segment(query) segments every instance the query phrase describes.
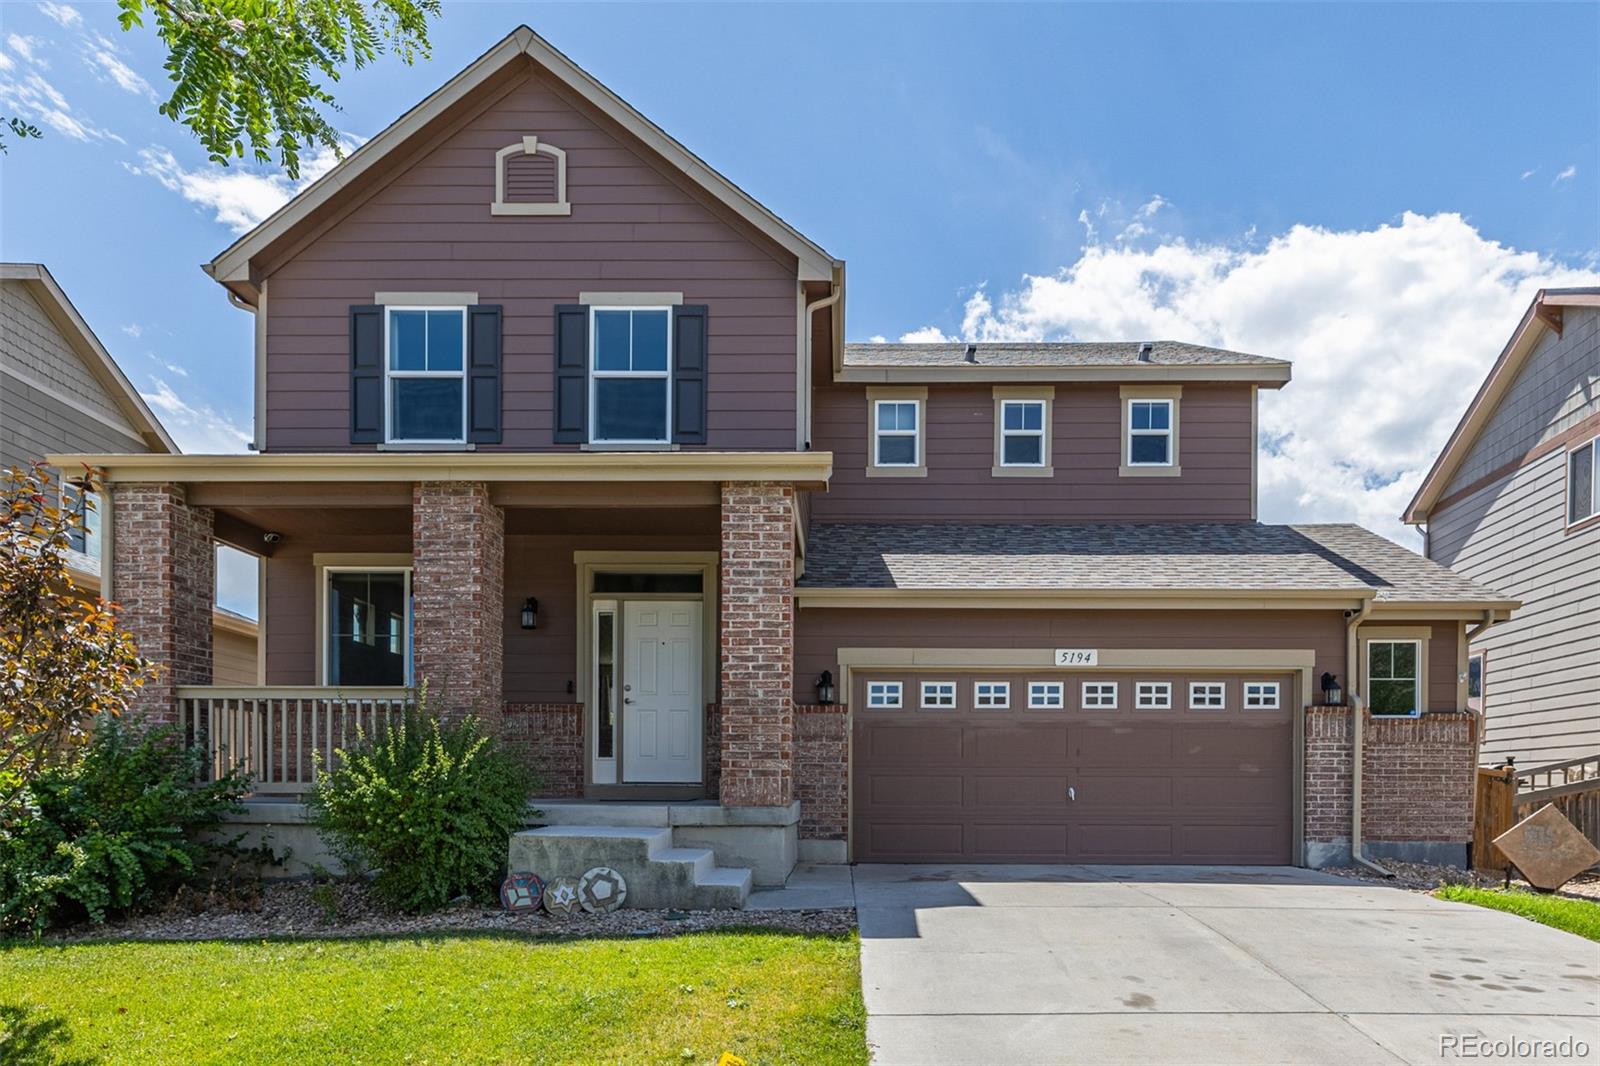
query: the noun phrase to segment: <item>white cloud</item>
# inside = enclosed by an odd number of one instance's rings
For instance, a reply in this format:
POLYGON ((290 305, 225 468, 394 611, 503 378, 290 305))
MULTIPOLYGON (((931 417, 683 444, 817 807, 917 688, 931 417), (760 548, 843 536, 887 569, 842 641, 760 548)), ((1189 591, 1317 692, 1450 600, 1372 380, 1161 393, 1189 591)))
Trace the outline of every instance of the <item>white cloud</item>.
POLYGON ((44 0, 39 6, 40 11, 65 28, 73 28, 82 25, 82 15, 78 10, 70 5, 53 3, 48 0, 44 0))
MULTIPOLYGON (((1182 340, 1294 360, 1294 381, 1282 391, 1261 393, 1260 513, 1264 521, 1355 521, 1415 548, 1419 538, 1399 522, 1400 514, 1538 286, 1595 283, 1597 275, 1489 240, 1457 214, 1405 215, 1398 223, 1345 232, 1299 225, 1261 245, 1193 244, 1171 236, 1142 248, 1090 242, 1076 261, 1049 275, 1025 275, 1016 289, 992 298, 982 286, 967 301, 959 335, 974 340, 1182 340)), ((944 335, 929 325, 906 336, 944 335)))
POLYGON ((206 164, 192 170, 185 168, 168 149, 149 147, 139 151, 140 164, 122 163, 129 172, 152 177, 168 189, 213 212, 215 220, 238 232, 248 231, 275 211, 302 189, 332 168, 338 161, 331 149, 320 148, 303 159, 300 180, 292 181, 281 173, 206 164))
POLYGON ((45 69, 49 67, 49 63, 35 52, 44 42, 41 38, 9 33, 6 39, 11 50, 26 62, 45 69))
POLYGON ((225 414, 205 405, 194 406, 182 399, 164 380, 156 378, 154 391, 141 391, 141 395, 152 408, 183 451, 202 454, 236 453, 244 451, 250 435, 225 414))
POLYGON ((1524 170, 1520 176, 1520 180, 1526 180, 1533 176, 1537 173, 1537 168, 1524 170))
POLYGON ((74 109, 65 96, 40 72, 49 69, 49 64, 37 51, 45 42, 39 38, 26 37, 13 33, 7 36, 7 44, 17 59, 0 55, 0 106, 0 107, 24 119, 46 127, 66 137, 83 142, 113 141, 123 144, 123 139, 112 131, 100 127, 74 109))
POLYGON ((119 56, 120 50, 114 41, 97 32, 84 37, 83 44, 85 61, 91 68, 129 93, 143 96, 155 103, 159 99, 148 81, 125 63, 119 56))
POLYGON ((902 343, 935 343, 946 342, 956 339, 945 335, 939 328, 932 326, 928 326, 902 334, 898 340, 902 343))
POLYGON ((1552 187, 1573 178, 1577 173, 1577 169, 1576 165, 1569 165, 1555 176, 1552 182, 1552 187))
POLYGON ((138 323, 129 323, 121 326, 121 331, 125 334, 136 339, 142 335, 143 329, 138 323))

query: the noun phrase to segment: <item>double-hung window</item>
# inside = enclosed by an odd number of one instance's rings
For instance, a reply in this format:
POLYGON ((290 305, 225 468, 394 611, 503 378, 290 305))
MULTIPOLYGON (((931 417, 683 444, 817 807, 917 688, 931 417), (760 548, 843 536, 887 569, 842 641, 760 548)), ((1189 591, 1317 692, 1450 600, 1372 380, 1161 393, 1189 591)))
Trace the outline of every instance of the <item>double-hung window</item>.
POLYGON ((881 400, 874 401, 873 465, 882 468, 915 468, 921 465, 921 404, 915 400, 881 400))
POLYGON ((386 308, 386 440, 392 443, 457 444, 465 441, 467 394, 465 378, 466 356, 466 309, 462 307, 413 307, 395 306, 386 308))
POLYGON ((100 536, 101 522, 98 511, 99 497, 97 493, 87 492, 79 482, 68 480, 61 482, 61 506, 64 511, 77 515, 79 521, 69 532, 69 548, 73 551, 86 555, 98 557, 100 550, 100 536))
POLYGON ((1128 401, 1127 465, 1131 467, 1148 466, 1173 466, 1173 399, 1132 399, 1128 401))
POLYGON ((592 307, 589 334, 591 338, 590 440, 600 444, 654 444, 670 442, 672 348, 670 307, 592 307))
POLYGON ((402 686, 410 683, 412 646, 411 570, 407 568, 325 568, 324 683, 331 686, 402 686))
POLYGON ((1416 640, 1374 640, 1367 642, 1367 682, 1370 711, 1375 715, 1416 715, 1420 713, 1421 693, 1421 643, 1416 640))
POLYGON ((1596 462, 1600 448, 1600 438, 1593 439, 1569 452, 1567 458, 1567 521, 1570 526, 1600 514, 1600 462, 1596 462))
POLYGON ((1047 407, 1043 400, 1008 400, 1001 400, 1000 463, 1001 467, 1041 468, 1047 465, 1045 416, 1047 407))

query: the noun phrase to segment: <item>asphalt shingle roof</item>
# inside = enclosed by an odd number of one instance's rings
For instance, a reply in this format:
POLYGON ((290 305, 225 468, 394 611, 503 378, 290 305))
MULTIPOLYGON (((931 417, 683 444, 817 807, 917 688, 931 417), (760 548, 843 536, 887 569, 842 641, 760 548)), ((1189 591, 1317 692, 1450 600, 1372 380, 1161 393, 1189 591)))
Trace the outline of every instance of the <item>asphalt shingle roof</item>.
POLYGON ((1262 366, 1287 364, 1283 360, 1174 341, 1153 341, 1149 360, 1141 362, 1138 357, 1142 342, 978 343, 970 360, 967 342, 935 343, 846 343, 842 363, 846 367, 1067 367, 1176 366, 1262 366))
POLYGON ((1213 591, 1375 591, 1378 601, 1477 602, 1506 600, 1501 595, 1356 525, 1277 526, 1254 523, 1108 523, 1102 524, 826 523, 813 526, 807 542, 805 574, 798 587, 933 590, 1002 590, 1147 591, 1163 589, 1213 591))

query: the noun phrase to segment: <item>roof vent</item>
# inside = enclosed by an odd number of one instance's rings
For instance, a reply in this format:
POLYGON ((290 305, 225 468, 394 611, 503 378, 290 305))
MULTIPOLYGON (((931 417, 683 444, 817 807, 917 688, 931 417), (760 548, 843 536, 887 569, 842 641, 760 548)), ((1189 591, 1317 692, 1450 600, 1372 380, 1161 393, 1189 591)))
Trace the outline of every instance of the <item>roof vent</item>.
POLYGON ((969 343, 966 347, 964 355, 965 362, 976 363, 977 347, 975 343, 969 343))
POLYGON ((1151 357, 1153 350, 1153 342, 1145 341, 1140 344, 1137 357, 1138 361, 1147 363, 1151 361, 1151 357))

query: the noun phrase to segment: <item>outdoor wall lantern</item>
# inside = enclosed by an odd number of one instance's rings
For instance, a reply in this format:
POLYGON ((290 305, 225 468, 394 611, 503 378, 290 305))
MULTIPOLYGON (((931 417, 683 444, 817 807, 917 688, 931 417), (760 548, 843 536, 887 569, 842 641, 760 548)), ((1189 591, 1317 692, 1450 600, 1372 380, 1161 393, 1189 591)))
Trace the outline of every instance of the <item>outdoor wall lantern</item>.
POLYGON ((1343 705, 1343 693, 1336 676, 1330 672, 1325 672, 1321 677, 1321 685, 1323 697, 1323 704, 1329 706, 1343 705))
POLYGON ((834 681, 831 671, 824 670, 816 682, 817 703, 826 706, 835 704, 836 694, 834 681))
POLYGON ((533 630, 537 629, 538 618, 537 620, 538 602, 535 597, 527 597, 520 614, 521 628, 525 630, 533 630))

